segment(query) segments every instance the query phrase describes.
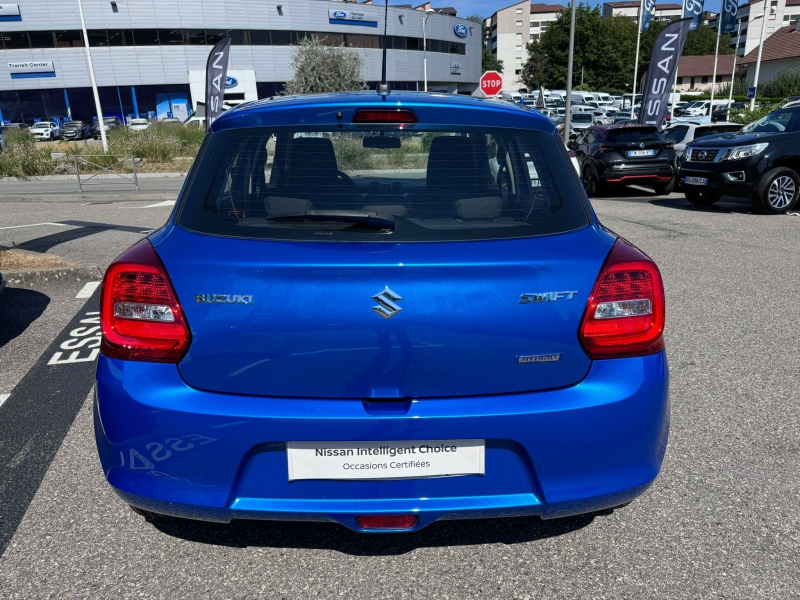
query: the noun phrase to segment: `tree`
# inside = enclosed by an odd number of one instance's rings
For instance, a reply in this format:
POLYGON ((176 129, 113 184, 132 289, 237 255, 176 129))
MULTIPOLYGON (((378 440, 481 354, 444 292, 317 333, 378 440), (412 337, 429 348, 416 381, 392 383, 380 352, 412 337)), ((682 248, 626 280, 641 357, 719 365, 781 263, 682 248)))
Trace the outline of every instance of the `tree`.
POLYGON ((360 52, 340 46, 331 46, 324 43, 325 39, 314 36, 302 39, 298 45, 293 48, 290 63, 294 72, 292 79, 286 82, 284 94, 290 95, 362 90, 368 88, 363 75, 365 63, 364 57, 360 52))
MULTIPOLYGON (((712 55, 715 53, 716 41, 716 31, 708 26, 702 25, 698 29, 689 32, 682 54, 684 56, 712 55)), ((719 46, 719 55, 734 54, 734 49, 730 47, 731 40, 728 34, 720 35, 719 46)))
POLYGON ((548 69, 548 59, 544 50, 538 42, 534 41, 527 44, 528 61, 522 66, 521 79, 527 89, 532 91, 537 90, 541 87, 548 87, 547 73, 548 69))
POLYGON ((503 72, 503 61, 499 59, 487 49, 484 48, 482 54, 482 66, 483 72, 492 71, 503 72))
POLYGON ((485 19, 478 14, 473 14, 465 18, 468 20, 483 25, 485 20, 485 19))

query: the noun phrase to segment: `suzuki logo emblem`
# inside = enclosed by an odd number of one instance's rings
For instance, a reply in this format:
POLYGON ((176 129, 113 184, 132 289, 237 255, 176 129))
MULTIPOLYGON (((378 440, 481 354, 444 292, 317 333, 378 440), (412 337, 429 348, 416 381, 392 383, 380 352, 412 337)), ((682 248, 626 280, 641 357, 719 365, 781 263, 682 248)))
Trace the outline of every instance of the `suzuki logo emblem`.
POLYGON ((372 307, 372 310, 385 319, 388 319, 402 311, 402 309, 394 303, 401 301, 402 297, 398 295, 386 287, 384 291, 372 297, 379 305, 379 306, 372 307))

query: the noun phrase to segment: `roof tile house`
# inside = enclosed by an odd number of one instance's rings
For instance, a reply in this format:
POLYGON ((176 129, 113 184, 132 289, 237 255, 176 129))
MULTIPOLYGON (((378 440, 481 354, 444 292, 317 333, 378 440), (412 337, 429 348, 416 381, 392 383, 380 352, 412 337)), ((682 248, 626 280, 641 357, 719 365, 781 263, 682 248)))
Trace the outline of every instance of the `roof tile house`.
MULTIPOLYGON (((714 69, 714 55, 689 56, 681 56, 678 67, 677 91, 710 91, 711 87, 714 69)), ((730 83, 732 76, 734 55, 719 55, 718 60, 716 82, 716 89, 719 90, 722 85, 730 83)))
MULTIPOLYGON (((764 41, 761 66, 759 76, 759 83, 762 84, 774 78, 782 69, 800 69, 800 21, 792 23, 788 26, 780 29, 764 41)), ((758 52, 758 46, 740 60, 740 64, 747 66, 747 77, 748 85, 752 86, 754 81, 756 64, 758 52)))

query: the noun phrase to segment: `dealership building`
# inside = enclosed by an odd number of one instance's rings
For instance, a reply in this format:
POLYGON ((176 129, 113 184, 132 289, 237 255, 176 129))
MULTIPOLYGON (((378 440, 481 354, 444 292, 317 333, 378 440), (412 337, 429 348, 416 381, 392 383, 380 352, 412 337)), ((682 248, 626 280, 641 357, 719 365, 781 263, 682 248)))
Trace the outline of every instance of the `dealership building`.
MULTIPOLYGON (((318 36, 325 44, 345 46, 363 54, 366 63, 364 79, 373 88, 380 79, 385 7, 378 4, 308 0, 82 0, 89 45, 103 111, 106 116, 188 117, 204 99, 204 75, 207 57, 215 42, 229 35, 232 39, 225 103, 234 104, 279 94, 292 75, 292 46, 308 36, 318 36)), ((72 118, 92 121, 96 116, 77 0, 23 0, 18 4, 1 4, 0 13, 0 112, 5 123, 72 118)), ((426 22, 428 91, 471 94, 478 89, 481 72, 482 25, 455 16, 453 9, 435 9, 426 22)), ((387 26, 387 77, 395 90, 423 90, 423 20, 430 5, 389 6, 387 26)))

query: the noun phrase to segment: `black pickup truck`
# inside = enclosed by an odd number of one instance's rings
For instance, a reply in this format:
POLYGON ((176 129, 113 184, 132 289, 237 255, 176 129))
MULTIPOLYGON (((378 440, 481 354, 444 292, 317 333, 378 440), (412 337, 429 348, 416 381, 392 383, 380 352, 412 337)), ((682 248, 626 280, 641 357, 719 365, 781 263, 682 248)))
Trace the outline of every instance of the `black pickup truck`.
POLYGON ((800 107, 776 110, 759 120, 746 126, 739 132, 694 140, 687 146, 679 171, 679 179, 687 199, 696 206, 711 206, 724 195, 751 198, 755 210, 769 214, 782 214, 796 207, 800 193, 800 107))

